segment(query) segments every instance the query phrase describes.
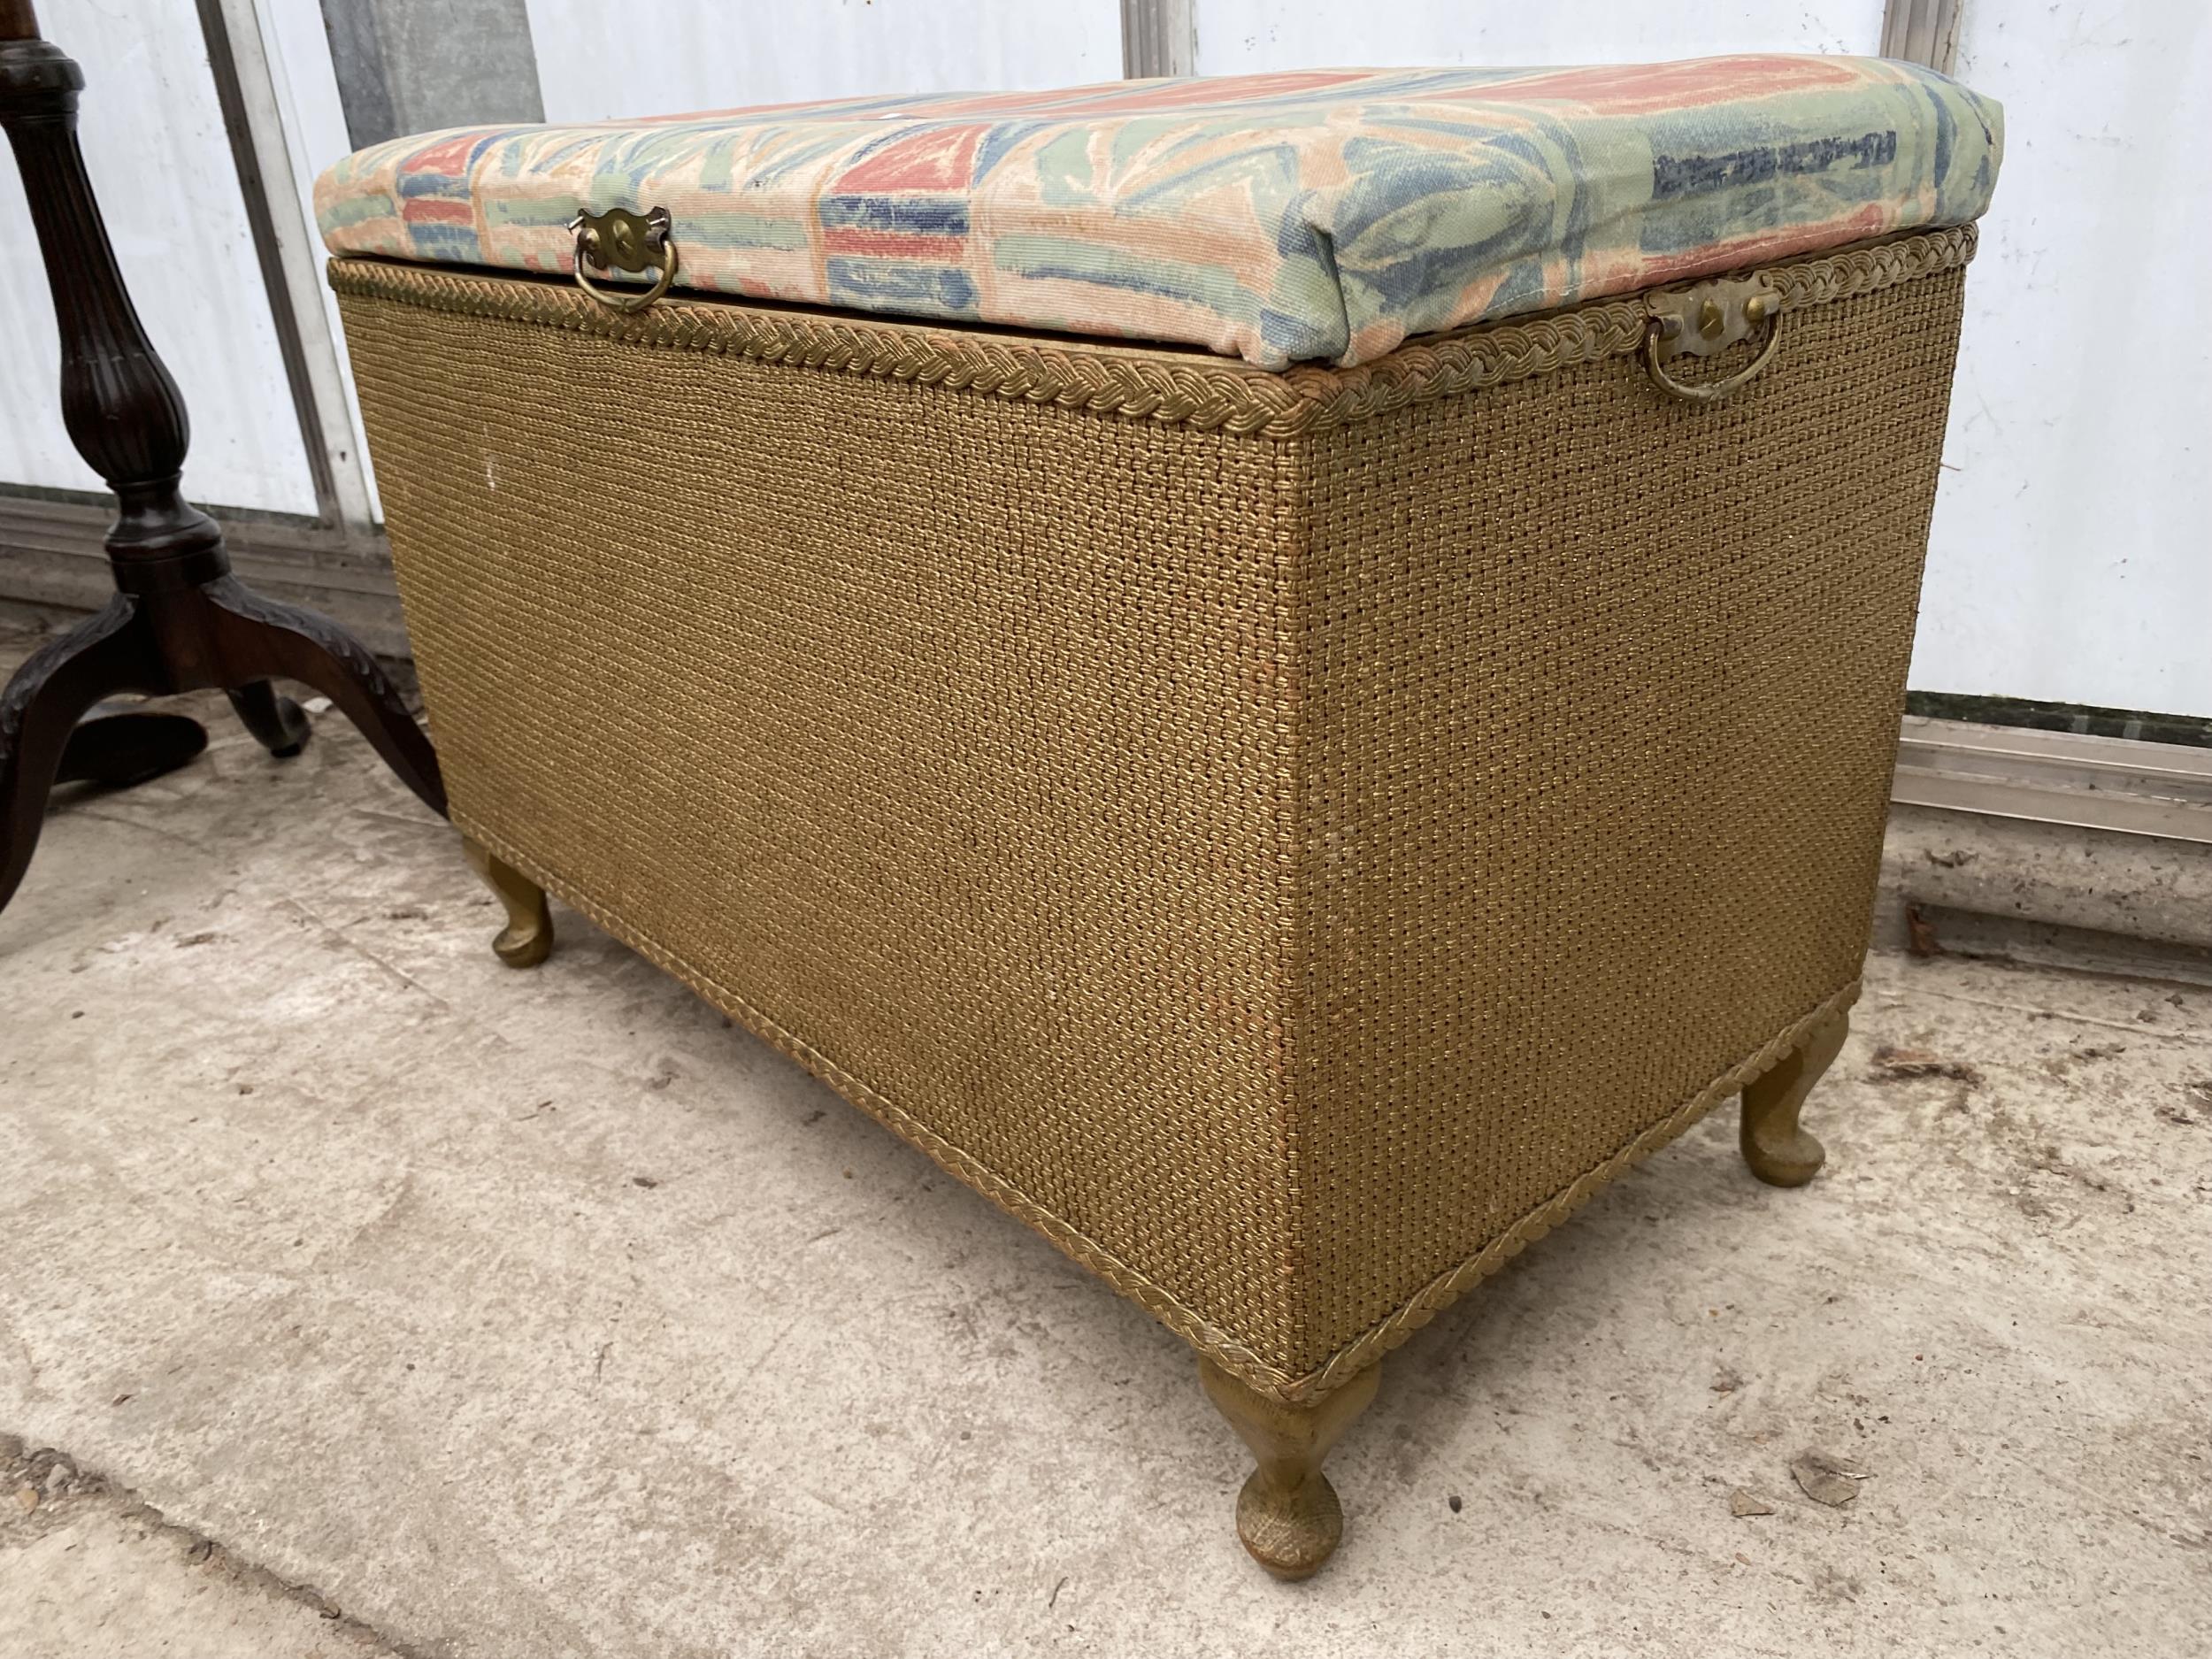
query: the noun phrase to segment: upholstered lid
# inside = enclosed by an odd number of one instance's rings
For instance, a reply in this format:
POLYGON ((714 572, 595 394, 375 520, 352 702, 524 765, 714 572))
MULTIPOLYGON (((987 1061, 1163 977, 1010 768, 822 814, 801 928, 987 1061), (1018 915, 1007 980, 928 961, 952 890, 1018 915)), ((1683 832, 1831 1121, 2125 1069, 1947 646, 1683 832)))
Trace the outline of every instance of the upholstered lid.
POLYGON ((1742 56, 1655 65, 1582 68, 1337 71, 1118 83, 1066 91, 858 99, 592 125, 474 127, 397 140, 357 152, 322 175, 315 203, 332 251, 551 273, 572 269, 576 211, 665 207, 672 217, 680 288, 885 313, 1204 346, 1271 368, 1302 359, 1368 361, 1411 336, 1915 228, 1966 223, 1987 207, 2001 152, 1999 105, 1912 64, 1848 57, 1742 56))

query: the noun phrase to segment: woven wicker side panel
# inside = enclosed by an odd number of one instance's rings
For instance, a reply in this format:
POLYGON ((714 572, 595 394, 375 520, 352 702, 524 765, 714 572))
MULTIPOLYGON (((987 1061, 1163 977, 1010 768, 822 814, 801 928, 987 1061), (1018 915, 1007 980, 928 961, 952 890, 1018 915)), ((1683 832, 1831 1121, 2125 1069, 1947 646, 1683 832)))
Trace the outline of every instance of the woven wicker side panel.
POLYGON ((519 854, 726 1006, 803 1048, 845 1087, 1111 1278, 1116 1262, 1233 1340, 1279 1354, 1289 1323, 1281 1051, 1292 861, 1275 634, 1291 492, 1279 445, 853 375, 644 345, 354 296, 345 312, 411 631, 458 821, 519 854))
POLYGON ((1855 979, 1864 948, 1956 340, 1962 274, 1955 271, 1787 316, 1783 349, 1764 378, 1709 409, 1659 396, 1632 357, 1597 362, 1356 423, 1316 438, 1315 558, 1298 601, 1310 626, 1302 771, 1307 867, 1296 1035, 1303 1248, 1313 1297, 1294 1371, 1383 1346, 1443 1297, 1454 1268, 1855 979))

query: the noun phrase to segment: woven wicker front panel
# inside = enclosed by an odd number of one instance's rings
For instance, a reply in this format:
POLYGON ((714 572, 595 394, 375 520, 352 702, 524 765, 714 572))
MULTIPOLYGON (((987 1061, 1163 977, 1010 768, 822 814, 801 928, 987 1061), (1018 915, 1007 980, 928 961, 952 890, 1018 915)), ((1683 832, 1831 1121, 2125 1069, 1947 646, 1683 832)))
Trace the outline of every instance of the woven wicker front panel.
POLYGON ((1954 271, 1788 315, 1776 365, 1723 403, 1701 408, 1657 395, 1632 357, 1597 362, 1338 427, 1317 439, 1311 499, 1313 555, 1297 593, 1310 641, 1301 769, 1304 856, 1296 1033, 1302 1256, 1312 1295, 1294 1371, 1322 1365, 1786 1027, 1855 982, 1863 954, 1950 383, 1962 273, 1954 271))
POLYGON ((1280 1052, 1290 858, 1273 632, 1290 529, 1279 445, 703 352, 630 346, 544 326, 348 298, 346 318, 415 648, 459 824, 539 872, 723 1002, 791 1039, 917 1138, 1068 1229, 1241 1340, 1279 1353, 1289 1325, 1280 1052))

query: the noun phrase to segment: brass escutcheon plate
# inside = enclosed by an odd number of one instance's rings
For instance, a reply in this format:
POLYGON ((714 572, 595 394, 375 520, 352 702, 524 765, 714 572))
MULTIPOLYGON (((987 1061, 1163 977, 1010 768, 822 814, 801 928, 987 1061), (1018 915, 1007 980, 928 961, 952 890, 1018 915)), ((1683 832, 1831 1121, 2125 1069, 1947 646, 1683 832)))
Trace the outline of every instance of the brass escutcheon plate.
POLYGON ((664 294, 672 280, 679 259, 669 212, 664 207, 656 207, 642 215, 618 207, 599 214, 580 211, 568 226, 575 236, 574 273, 578 284, 595 299, 617 311, 635 311, 649 306, 664 294), (601 288, 589 275, 590 265, 610 273, 655 273, 656 280, 645 290, 628 292, 601 288))
POLYGON ((1781 298, 1763 273, 1747 278, 1717 280, 1683 288, 1656 290, 1646 297, 1649 319, 1643 343, 1647 372, 1656 385, 1671 395, 1693 402, 1714 402, 1742 386, 1766 367, 1778 345, 1781 298), (1755 359, 1739 373, 1713 382, 1684 382, 1666 371, 1665 360, 1678 355, 1709 357, 1735 344, 1755 339, 1763 328, 1765 340, 1755 359))

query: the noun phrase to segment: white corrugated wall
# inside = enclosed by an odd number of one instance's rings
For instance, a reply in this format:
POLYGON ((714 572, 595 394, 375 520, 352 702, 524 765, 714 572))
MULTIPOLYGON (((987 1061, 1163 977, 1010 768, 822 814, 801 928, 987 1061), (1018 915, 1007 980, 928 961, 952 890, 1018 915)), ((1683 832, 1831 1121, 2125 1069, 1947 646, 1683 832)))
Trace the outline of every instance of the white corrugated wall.
MULTIPOLYGON (((117 253, 146 329, 183 390, 194 422, 188 480, 200 499, 308 515, 316 511, 314 489, 195 10, 183 3, 119 9, 90 0, 39 0, 42 28, 87 69, 81 140, 117 253)), ((0 244, 7 248, 7 278, 0 283, 0 350, 9 396, 0 399, 0 483, 96 492, 103 483, 78 457, 59 422, 58 343, 53 316, 13 159, 0 143, 0 244)))

